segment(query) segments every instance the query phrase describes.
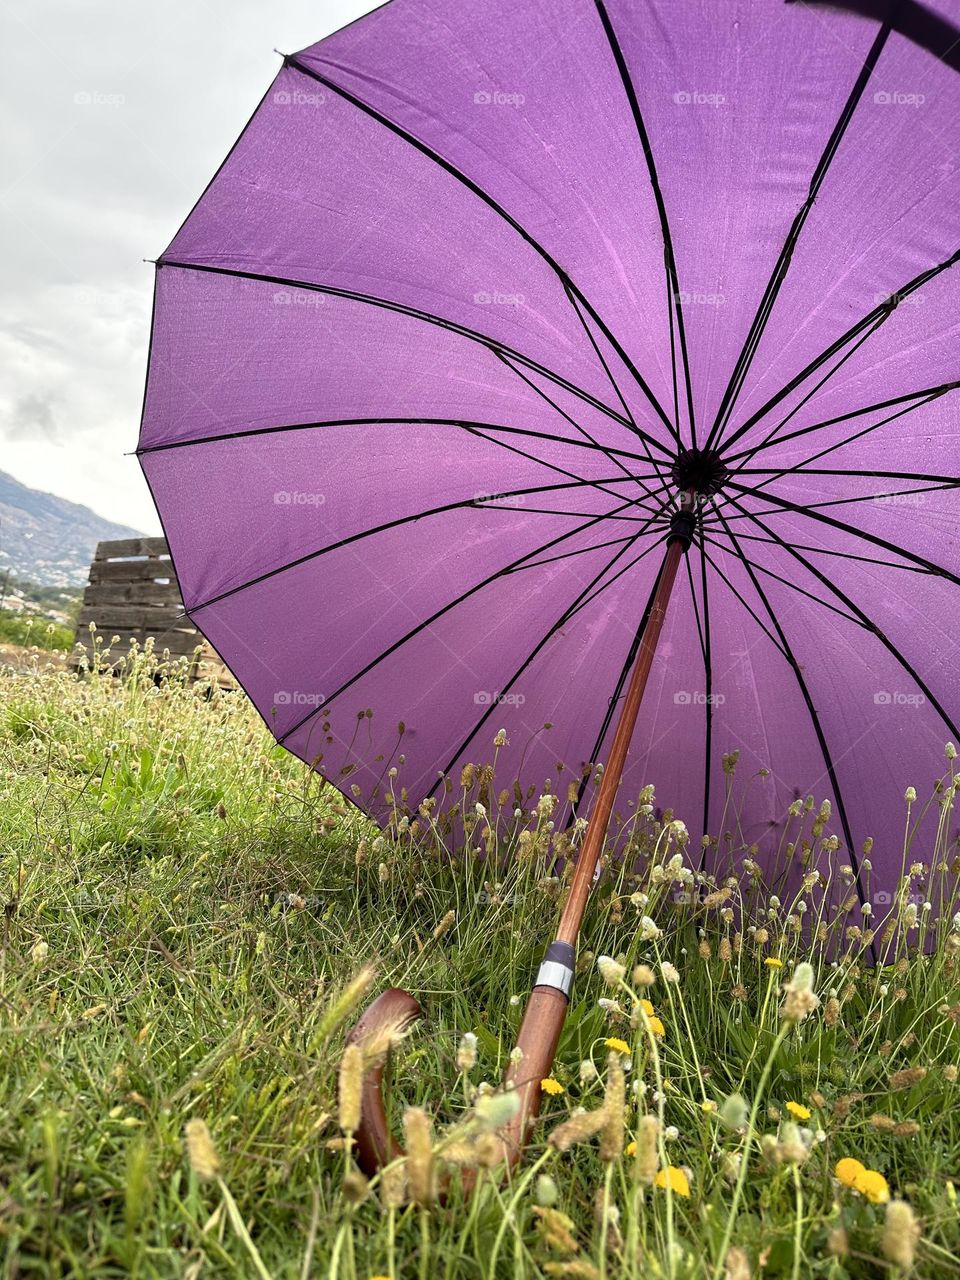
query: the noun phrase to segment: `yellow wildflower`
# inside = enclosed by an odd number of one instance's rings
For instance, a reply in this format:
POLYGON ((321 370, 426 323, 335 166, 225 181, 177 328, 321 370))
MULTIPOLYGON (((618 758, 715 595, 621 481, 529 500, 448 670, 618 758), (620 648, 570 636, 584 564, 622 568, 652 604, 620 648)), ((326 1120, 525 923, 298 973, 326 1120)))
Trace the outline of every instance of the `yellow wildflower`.
POLYGON ((645 998, 641 998, 639 1001, 640 1006, 647 1015, 648 1016, 654 1016, 654 1007, 651 1001, 645 998))
POLYGON ((835 1167, 835 1175, 842 1185, 853 1188, 858 1177, 866 1172, 865 1166, 859 1161, 853 1158, 847 1157, 838 1161, 835 1167))
POLYGON ((875 1204, 883 1204, 890 1200, 889 1186, 883 1175, 873 1170, 864 1170, 862 1174, 858 1176, 854 1184, 854 1188, 875 1204))
POLYGON ((605 1047, 620 1053, 627 1054, 631 1052, 630 1046, 623 1040, 613 1037, 605 1039, 604 1043, 605 1047))
POLYGON ((665 1037, 665 1030, 664 1025, 659 1017, 655 1016, 648 1017, 648 1022, 650 1029, 655 1036, 659 1038, 665 1037))
POLYGON ((783 961, 777 957, 770 956, 764 959, 764 965, 769 968, 774 969, 779 969, 783 968, 783 961))
POLYGON ((564 1091, 564 1086, 553 1077, 548 1077, 541 1080, 541 1090, 548 1095, 555 1096, 562 1094, 564 1091))
POLYGON ((812 1113, 808 1108, 801 1104, 794 1101, 788 1101, 785 1105, 787 1111, 797 1119, 803 1121, 810 1119, 812 1113))
POLYGON ((664 1170, 660 1170, 655 1177, 655 1186, 665 1189, 669 1186, 673 1193, 686 1198, 690 1198, 690 1188, 686 1173, 680 1168, 673 1165, 664 1170))
POLYGON ((631 1157, 635 1155, 637 1150, 637 1143, 635 1140, 631 1140, 624 1148, 624 1156, 631 1157))

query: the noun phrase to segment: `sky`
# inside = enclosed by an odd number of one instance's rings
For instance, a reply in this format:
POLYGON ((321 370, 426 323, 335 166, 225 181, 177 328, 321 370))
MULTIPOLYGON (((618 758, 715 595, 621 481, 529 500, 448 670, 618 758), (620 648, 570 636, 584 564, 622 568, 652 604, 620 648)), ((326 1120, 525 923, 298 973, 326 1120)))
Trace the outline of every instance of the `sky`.
POLYGON ((26 484, 86 504, 108 519, 153 534, 160 528, 135 457, 147 355, 153 272, 149 260, 160 255, 242 128, 281 64, 275 49, 293 53, 375 7, 373 0, 168 0, 4 0, 0 13, 0 466, 26 484))

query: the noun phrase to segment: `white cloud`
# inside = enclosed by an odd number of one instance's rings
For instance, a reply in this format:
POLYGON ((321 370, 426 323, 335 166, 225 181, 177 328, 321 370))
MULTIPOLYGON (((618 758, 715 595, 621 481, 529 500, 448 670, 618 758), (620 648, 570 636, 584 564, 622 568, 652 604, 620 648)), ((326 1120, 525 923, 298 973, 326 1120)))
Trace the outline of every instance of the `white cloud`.
POLYGON ((0 301, 0 413, 1 467, 28 484, 89 505, 107 518, 155 533, 159 526, 132 450, 136 444, 146 360, 154 270, 142 260, 160 254, 223 157, 281 64, 273 49, 300 49, 375 6, 370 0, 330 0, 320 8, 297 0, 169 0, 162 6, 133 5, 120 0, 7 0, 0 15, 0 176, 0 253, 4 286, 0 301))

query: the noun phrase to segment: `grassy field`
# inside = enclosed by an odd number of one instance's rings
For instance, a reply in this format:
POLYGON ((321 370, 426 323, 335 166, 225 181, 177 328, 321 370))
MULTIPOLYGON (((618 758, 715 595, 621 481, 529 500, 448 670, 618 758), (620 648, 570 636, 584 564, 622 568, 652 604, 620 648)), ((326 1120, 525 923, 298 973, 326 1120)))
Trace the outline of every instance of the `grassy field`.
MULTIPOLYGON (((956 869, 952 753, 943 762, 938 847, 909 847, 896 932, 873 920, 882 967, 867 964, 865 929, 818 797, 795 818, 784 855, 827 879, 801 888, 798 901, 778 902, 745 848, 733 849, 738 875, 730 884, 690 883, 701 850, 678 823, 640 815, 630 875, 611 861, 589 907, 574 999, 542 1117, 525 1158, 507 1185, 485 1165, 492 1130, 512 1101, 491 1093, 508 1060, 527 991, 565 886, 551 859, 565 848, 563 805, 533 797, 517 818, 476 770, 453 787, 476 853, 453 861, 439 855, 430 813, 386 838, 277 747, 243 696, 152 682, 148 659, 136 659, 126 680, 72 676, 35 659, 32 668, 0 675, 0 846, 4 934, 0 968, 0 1247, 3 1277, 112 1276, 459 1277, 785 1277, 960 1276, 957 1182, 960 1178, 960 936, 950 919, 905 905, 908 893, 953 903, 956 869), (343 1036, 364 1000, 389 983, 411 988, 430 1016, 393 1051, 390 1088, 396 1132, 412 1134, 415 1155, 370 1184, 357 1174, 349 1152, 358 1064, 343 1057, 343 1036), (477 1192, 463 1196, 456 1169, 480 1166, 477 1192)), ((745 781, 728 760, 725 778, 733 796, 745 781)))

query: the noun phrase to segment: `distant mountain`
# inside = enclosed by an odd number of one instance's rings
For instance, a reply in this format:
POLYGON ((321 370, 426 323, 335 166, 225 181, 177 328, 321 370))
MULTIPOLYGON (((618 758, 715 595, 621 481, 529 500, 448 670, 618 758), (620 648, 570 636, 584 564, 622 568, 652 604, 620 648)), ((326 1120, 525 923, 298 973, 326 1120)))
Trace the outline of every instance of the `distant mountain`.
POLYGON ((47 493, 29 488, 0 470, 0 575, 9 567, 13 575, 46 586, 82 586, 87 580, 89 567, 97 542, 101 540, 144 536, 137 531, 105 520, 86 507, 47 493))

